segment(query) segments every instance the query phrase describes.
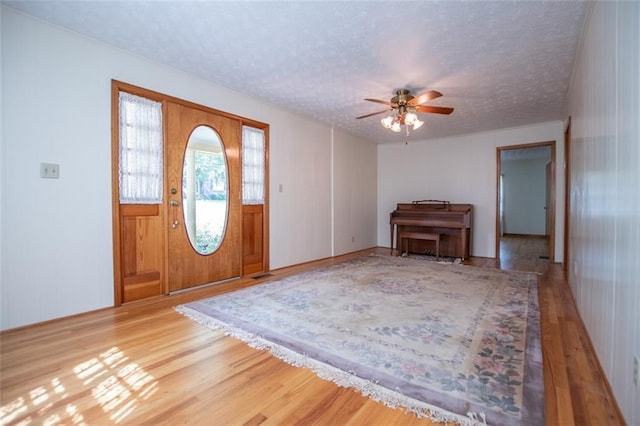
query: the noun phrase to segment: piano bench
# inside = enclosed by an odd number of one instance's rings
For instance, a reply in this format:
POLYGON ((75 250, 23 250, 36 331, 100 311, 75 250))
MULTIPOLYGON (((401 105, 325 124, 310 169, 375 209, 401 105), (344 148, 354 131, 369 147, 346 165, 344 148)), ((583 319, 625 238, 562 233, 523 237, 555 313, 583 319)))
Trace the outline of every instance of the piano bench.
POLYGON ((408 253, 410 239, 427 240, 435 242, 436 254, 436 260, 439 259, 439 254, 440 234, 435 233, 431 233, 413 232, 404 231, 399 233, 399 241, 401 246, 401 250, 406 247, 406 252, 408 253))

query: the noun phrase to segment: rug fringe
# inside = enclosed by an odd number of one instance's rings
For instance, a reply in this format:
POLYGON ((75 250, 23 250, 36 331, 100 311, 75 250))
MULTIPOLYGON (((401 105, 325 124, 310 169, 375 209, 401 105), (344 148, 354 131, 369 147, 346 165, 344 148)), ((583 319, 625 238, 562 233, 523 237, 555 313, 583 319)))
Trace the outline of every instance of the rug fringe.
POLYGON ((392 408, 401 408, 421 418, 427 417, 432 421, 454 423, 464 426, 473 426, 486 425, 485 413, 468 412, 465 416, 448 411, 436 406, 408 397, 379 385, 372 381, 360 378, 350 371, 344 371, 313 359, 309 357, 268 341, 256 335, 239 329, 205 315, 184 305, 180 305, 174 309, 185 316, 211 329, 220 331, 224 334, 241 340, 251 347, 261 350, 267 350, 276 357, 293 366, 309 368, 320 378, 333 382, 339 386, 356 389, 363 395, 392 408))

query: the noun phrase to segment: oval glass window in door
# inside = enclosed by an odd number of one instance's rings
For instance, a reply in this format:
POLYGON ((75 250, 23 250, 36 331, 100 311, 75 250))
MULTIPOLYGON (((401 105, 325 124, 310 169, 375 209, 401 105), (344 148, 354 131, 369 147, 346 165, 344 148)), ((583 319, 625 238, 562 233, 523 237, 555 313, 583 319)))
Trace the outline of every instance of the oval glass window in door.
POLYGON ((190 242, 195 251, 203 255, 211 254, 219 247, 224 237, 228 214, 228 181, 227 164, 224 147, 218 134, 209 126, 198 126, 191 133, 186 148, 183 166, 183 176, 182 185, 184 221, 190 242))

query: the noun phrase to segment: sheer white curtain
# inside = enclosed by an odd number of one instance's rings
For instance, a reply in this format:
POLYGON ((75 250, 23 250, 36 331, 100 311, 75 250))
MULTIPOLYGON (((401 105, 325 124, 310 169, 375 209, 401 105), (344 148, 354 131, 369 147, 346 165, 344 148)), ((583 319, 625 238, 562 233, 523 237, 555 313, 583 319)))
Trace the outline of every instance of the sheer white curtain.
POLYGON ((162 121, 162 105, 158 102, 124 92, 119 92, 119 180, 120 202, 124 204, 157 204, 162 203, 163 184, 163 144, 162 121))
POLYGON ((243 172, 242 176, 243 196, 243 204, 264 204, 265 184, 265 136, 263 130, 246 126, 243 126, 242 147, 242 152, 243 172))

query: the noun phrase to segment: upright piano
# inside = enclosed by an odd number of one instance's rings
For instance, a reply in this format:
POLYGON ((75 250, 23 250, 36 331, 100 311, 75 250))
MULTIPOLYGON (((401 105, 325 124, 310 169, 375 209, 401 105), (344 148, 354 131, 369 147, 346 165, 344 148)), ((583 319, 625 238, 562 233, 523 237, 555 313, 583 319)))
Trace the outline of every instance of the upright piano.
MULTIPOLYGON (((440 234, 440 256, 470 258, 470 253, 473 206, 469 204, 452 204, 448 201, 434 200, 419 200, 408 203, 398 203, 396 209, 390 215, 390 228, 391 254, 393 254, 394 246, 394 236, 402 231, 440 234)), ((427 250, 429 241, 411 240, 409 246, 409 252, 423 253, 427 250)), ((397 241, 396 249, 402 247, 402 241, 397 241)))

